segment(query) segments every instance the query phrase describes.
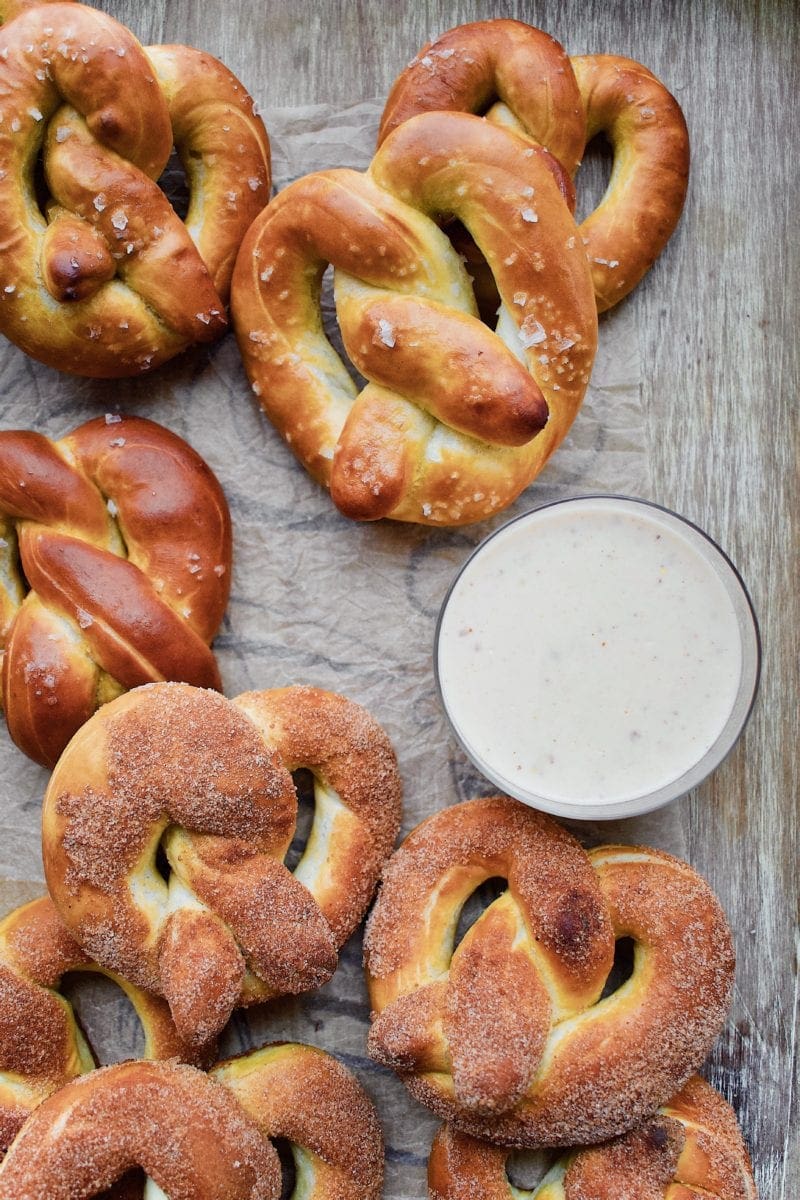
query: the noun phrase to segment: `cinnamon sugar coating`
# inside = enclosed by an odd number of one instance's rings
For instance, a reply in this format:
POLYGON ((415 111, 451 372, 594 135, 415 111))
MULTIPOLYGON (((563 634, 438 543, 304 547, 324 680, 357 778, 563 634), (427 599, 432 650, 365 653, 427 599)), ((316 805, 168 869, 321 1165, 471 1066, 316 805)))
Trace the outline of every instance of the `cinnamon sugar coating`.
MULTIPOLYGON (((672 1100, 627 1134, 595 1147, 575 1150, 559 1160, 531 1195, 532 1200, 676 1200, 703 1195, 708 1200, 756 1200, 757 1195, 747 1152, 733 1112, 720 1095, 699 1077, 694 1075, 672 1100)), ((445 1125, 434 1140, 428 1171, 429 1200, 511 1200, 512 1193, 506 1169, 508 1150, 482 1142, 445 1125)))
MULTIPOLYGON (((441 111, 483 114, 488 122, 512 131, 532 145, 545 148, 574 176, 589 142, 599 133, 606 134, 614 151, 614 163, 609 185, 597 208, 578 227, 578 238, 589 260, 598 311, 606 311, 630 292, 650 268, 677 227, 686 195, 689 167, 689 141, 686 123, 677 101, 651 72, 633 60, 611 54, 568 57, 560 44, 541 30, 516 20, 498 19, 470 23, 451 29, 424 47, 398 76, 386 102, 379 134, 379 145, 406 121, 422 113, 441 111)), ((484 263, 477 267, 483 283, 487 274, 484 263)))
POLYGON ((413 1095, 464 1132, 510 1146, 588 1144, 621 1134, 665 1102, 700 1065, 722 1026, 729 1005, 734 963, 730 933, 720 906, 707 884, 686 864, 660 851, 634 847, 600 847, 589 854, 556 822, 512 799, 497 797, 456 805, 426 820, 411 833, 389 862, 365 938, 365 962, 374 1017, 368 1045, 374 1059, 397 1070, 413 1095), (505 877, 508 889, 480 916, 453 950, 459 915, 467 898, 486 878, 505 877), (616 938, 635 942, 633 976, 605 998, 601 998, 613 961, 616 938))
POLYGON ((139 1167, 173 1200, 279 1200, 282 1177, 276 1152, 226 1088, 194 1068, 173 1063, 131 1062, 101 1069, 71 1082, 52 1095, 31 1115, 0 1166, 0 1200, 73 1200, 77 1197, 91 1197, 113 1185, 135 1167, 139 1167))
POLYGON ((335 971, 338 949, 362 917, 400 825, 401 787, 394 754, 384 731, 362 708, 338 695, 301 687, 246 694, 233 703, 216 694, 179 684, 159 684, 135 690, 106 706, 79 731, 57 765, 46 793, 43 817, 43 854, 50 893, 74 939, 101 965, 166 998, 181 1036, 198 1048, 217 1036, 235 1006, 318 987, 335 971), (304 855, 292 873, 283 864, 295 830, 298 801, 289 771, 308 766, 316 779, 315 817, 304 855), (165 881, 155 863, 162 845, 172 871, 165 881))
POLYGON ((272 1045, 217 1065, 211 1075, 231 1090, 246 1112, 266 1137, 285 1139, 298 1149, 297 1162, 305 1200, 378 1200, 382 1195, 384 1156, 382 1135, 374 1108, 355 1078, 333 1057, 311 1046, 289 1043, 272 1045))

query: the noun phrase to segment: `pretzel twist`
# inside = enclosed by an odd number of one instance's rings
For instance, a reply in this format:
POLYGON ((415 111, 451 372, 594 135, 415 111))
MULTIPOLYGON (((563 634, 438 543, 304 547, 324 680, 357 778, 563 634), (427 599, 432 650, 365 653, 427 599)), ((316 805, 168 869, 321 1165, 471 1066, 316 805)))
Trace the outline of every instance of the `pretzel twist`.
POLYGON ((522 1200, 608 1200, 612 1197, 634 1197, 638 1200, 686 1200, 701 1196, 709 1200, 757 1200, 749 1157, 732 1109, 715 1090, 696 1075, 657 1114, 618 1139, 589 1149, 577 1149, 561 1159, 533 1191, 512 1188, 506 1170, 508 1151, 459 1133, 444 1125, 434 1140, 428 1171, 429 1200, 461 1200, 477 1195, 483 1200, 522 1200))
POLYGON ((234 259, 246 229, 268 199, 270 186, 269 143, 251 98, 232 74, 212 57, 184 46, 142 48, 127 29, 98 11, 74 2, 11 6, 19 14, 0 30, 0 273, 0 331, 29 354, 60 370, 97 377, 121 377, 155 368, 191 344, 212 341, 226 329, 225 309, 234 259), (192 194, 185 224, 155 182, 166 165, 175 142, 192 194), (36 201, 33 171, 41 151, 49 199, 44 215, 36 201))
POLYGON ((306 1200, 379 1200, 383 1193, 383 1139, 373 1105, 353 1076, 336 1059, 318 1049, 297 1043, 274 1044, 216 1065, 211 1076, 227 1087, 267 1138, 289 1141, 296 1170, 296 1186, 291 1197, 306 1200))
POLYGON ((399 827, 401 789, 393 751, 383 729, 359 706, 330 692, 298 687, 245 694, 234 701, 177 683, 140 688, 105 707, 79 731, 56 766, 44 800, 43 853, 48 888, 71 934, 99 963, 166 999, 182 1038, 201 1046, 217 1035, 235 1006, 317 988, 335 972, 338 950, 363 916, 399 827), (296 826, 297 800, 289 770, 308 767, 315 775, 315 814, 305 851, 293 873, 283 863, 296 826), (155 860, 162 842, 172 872, 166 882, 155 860))
POLYGON ((158 1059, 179 1058, 193 1063, 198 1055, 179 1038, 165 1002, 94 964, 69 935, 49 898, 44 896, 10 913, 0 924, 0 1153, 8 1147, 31 1110, 41 1101, 71 1079, 96 1067, 92 1053, 78 1025, 71 1005, 59 992, 62 977, 69 972, 91 972, 108 976, 125 992, 141 1023, 145 1038, 144 1057, 158 1059))
POLYGON ((289 185, 261 214, 246 237, 233 275, 232 308, 238 341, 253 388, 268 415, 308 471, 329 489, 339 510, 355 519, 393 518, 432 524, 461 524, 479 520, 509 504, 534 477, 567 432, 585 393, 596 347, 596 316, 588 268, 564 194, 562 174, 548 154, 510 134, 466 115, 431 113, 405 123, 384 143, 365 174, 347 170, 320 172, 289 185), (464 223, 489 263, 503 302, 496 333, 479 320, 471 285, 461 260, 432 218, 452 213, 464 223), (368 384, 359 392, 323 332, 320 311, 320 280, 328 263, 334 264, 337 314, 346 351, 368 384))
POLYGON ((468 1133, 506 1145, 570 1145, 598 1141, 626 1131, 668 1099, 700 1064, 723 1024, 729 1001, 734 965, 730 934, 718 902, 704 881, 682 862, 654 849, 606 846, 586 854, 568 833, 548 818, 508 798, 498 797, 457 805, 428 819, 407 838, 390 862, 366 932, 365 959, 374 1019, 369 1041, 371 1056, 398 1071, 414 1097, 468 1133), (460 909, 474 889, 493 875, 507 879, 508 888, 482 915, 453 950, 460 909), (625 985, 601 1000, 613 962, 615 938, 635 941, 634 971, 625 985))
POLYGON ((230 588, 231 530, 228 507, 218 481, 200 457, 175 434, 143 418, 110 417, 91 420, 56 443, 29 430, 0 432, 0 636, 3 708, 12 738, 31 758, 52 767, 72 735, 104 701, 145 682, 172 678, 218 689, 221 679, 209 644, 222 620, 230 588))
POLYGON ((119 1181, 113 1196, 142 1197, 141 1184, 128 1173, 139 1167, 172 1200, 279 1200, 282 1174, 276 1152, 227 1088, 195 1068, 169 1063, 134 1061, 107 1067, 74 1080, 49 1097, 29 1117, 0 1167, 0 1200, 70 1200, 102 1194, 119 1181))
POLYGON ((653 74, 636 61, 613 55, 587 55, 569 58, 559 44, 542 31, 518 21, 502 19, 471 23, 451 30, 426 46, 397 78, 384 108, 378 144, 406 120, 431 109, 485 114, 486 119, 548 149, 574 176, 589 142, 600 133, 607 134, 615 159, 607 190, 596 209, 578 227, 590 264, 598 311, 606 311, 638 285, 674 232, 685 201, 689 166, 689 141, 685 120, 677 102, 653 74))

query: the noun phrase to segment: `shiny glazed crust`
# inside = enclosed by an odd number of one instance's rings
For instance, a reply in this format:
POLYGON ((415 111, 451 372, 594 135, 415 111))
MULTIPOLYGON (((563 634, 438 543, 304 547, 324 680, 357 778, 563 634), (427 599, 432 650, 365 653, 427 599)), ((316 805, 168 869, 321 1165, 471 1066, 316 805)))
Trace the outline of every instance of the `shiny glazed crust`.
POLYGON ((315 173, 288 186, 258 218, 245 239, 233 275, 232 308, 238 341, 252 385, 265 411, 308 471, 329 490, 343 514, 362 521, 386 517, 422 523, 458 525, 480 520, 508 505, 530 483, 566 434, 583 399, 596 350, 596 314, 588 266, 566 198, 563 173, 549 154, 512 134, 463 113, 428 113, 403 124, 381 147, 365 174, 344 170, 315 173), (433 219, 445 214, 461 219, 487 261, 503 304, 496 333, 480 321, 465 265, 433 219), (322 331, 319 284, 327 264, 334 264, 337 313, 347 354, 369 384, 359 392, 322 331))
POLYGON ((140 417, 105 417, 89 421, 56 443, 33 431, 0 431, 0 635, 3 709, 12 738, 33 759, 52 767, 71 737, 101 703, 125 690, 154 680, 175 679, 206 687, 220 687, 218 668, 209 644, 222 620, 230 590, 231 526, 227 503, 217 479, 195 451, 169 430, 140 417))
POLYGON ((18 15, 0 30, 0 89, 4 95, 0 144, 0 239, 6 249, 0 261, 0 331, 24 351, 59 370, 96 377, 125 377, 153 369, 190 345, 218 338, 227 326, 225 311, 234 259, 244 233, 270 195, 269 141, 249 95, 232 74, 211 56, 185 46, 142 48, 127 28, 94 9, 74 3, 12 4, 18 15), (156 184, 175 143, 183 162, 192 196, 185 224, 156 184), (45 221, 34 199, 33 169, 41 149, 50 201, 45 221))
POLYGON ((400 824, 401 787, 392 747, 380 726, 361 707, 335 694, 299 687, 245 695, 236 701, 180 684, 163 684, 137 689, 103 708, 75 736, 56 767, 47 790, 43 814, 43 854, 49 891, 73 937, 103 966, 166 998, 178 1030, 191 1045, 202 1046, 217 1035, 236 1005, 314 989, 333 975, 338 949, 363 916, 400 824), (289 770, 308 766, 316 778, 315 818, 304 854, 292 874, 283 864, 296 826, 297 800, 289 770), (161 840, 172 870, 167 884, 155 864, 161 840))
POLYGON ((0 924, 0 1154, 9 1146, 28 1114, 41 1101, 71 1079, 94 1068, 95 1062, 75 1019, 71 1004, 57 992, 63 975, 75 971, 107 974, 123 989, 141 1021, 145 1036, 144 1058, 196 1061, 198 1055, 179 1038, 165 1001, 100 968, 87 957, 67 931, 48 896, 40 898, 10 913, 0 924))
POLYGON ((399 1073, 413 1095, 464 1132, 510 1146, 587 1144, 625 1132, 673 1095, 703 1060, 724 1021, 729 1002, 734 962, 730 933, 720 906, 705 882, 687 864, 651 848, 605 846, 586 854, 568 833, 549 818, 506 797, 498 797, 458 804, 426 820, 409 836, 390 861, 366 932, 365 959, 374 1021, 368 1042, 371 1056, 399 1073), (482 882, 496 875, 508 880, 508 888, 476 921, 453 952, 454 939, 463 903, 482 882), (636 943, 632 977, 605 999, 600 999, 613 962, 615 939, 630 938, 636 943))
POLYGON ((318 1049, 299 1044, 277 1044, 216 1065, 211 1075, 231 1090, 247 1114, 267 1138, 283 1138, 291 1143, 297 1176, 295 1196, 301 1194, 305 1200, 379 1200, 383 1193, 384 1154, 382 1133, 372 1103, 355 1079, 335 1058, 318 1049))
POLYGON ((612 307, 635 287, 664 248, 679 220, 686 194, 689 165, 689 136, 680 106, 655 76, 635 61, 613 55, 587 55, 569 59, 559 44, 536 28, 514 20, 499 19, 472 23, 454 28, 427 45, 398 77, 387 101, 380 128, 379 144, 405 121, 421 113, 439 109, 477 113, 548 149, 573 176, 588 144, 599 132, 608 135, 615 158, 608 190, 595 211, 578 227, 588 257, 599 311, 612 307))
MULTIPOLYGON (((644 1123, 621 1137, 590 1149, 578 1149, 561 1158, 534 1191, 523 1193, 533 1200, 616 1200, 621 1196, 645 1200, 685 1200, 701 1196, 711 1200, 756 1200, 757 1196, 748 1154, 732 1109, 719 1094, 698 1076, 692 1077, 679 1094, 644 1123)), ((443 1126, 434 1141, 428 1169, 429 1200, 510 1200, 521 1193, 512 1190, 506 1171, 508 1151, 443 1126)))
POLYGON ((109 1187, 138 1165, 173 1200, 279 1200, 282 1177, 276 1152, 227 1089, 195 1068, 167 1063, 131 1062, 100 1069, 70 1083, 51 1096, 31 1115, 0 1166, 0 1200, 68 1200, 93 1196, 109 1187))

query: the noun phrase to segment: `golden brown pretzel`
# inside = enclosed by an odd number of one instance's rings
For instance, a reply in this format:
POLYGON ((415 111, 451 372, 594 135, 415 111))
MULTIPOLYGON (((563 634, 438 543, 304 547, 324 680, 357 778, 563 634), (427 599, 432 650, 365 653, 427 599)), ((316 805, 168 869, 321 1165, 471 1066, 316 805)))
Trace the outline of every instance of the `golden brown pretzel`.
POLYGON ((635 287, 664 248, 678 222, 685 198, 689 165, 688 133, 680 106, 650 71, 632 60, 612 55, 588 55, 569 59, 560 45, 542 31, 515 20, 497 19, 455 27, 424 47, 397 79, 386 103, 379 134, 379 144, 404 121, 424 111, 442 110, 484 113, 488 119, 546 147, 574 175, 588 143, 599 133, 607 134, 614 152, 614 165, 605 197, 578 229, 589 258, 599 312, 612 307, 635 287))
POLYGON ((319 987, 335 971, 338 949, 362 919, 399 827, 401 790, 393 750, 382 728, 359 705, 331 693, 299 687, 244 694, 235 701, 178 683, 139 688, 102 709, 79 731, 56 766, 44 800, 43 854, 49 890, 72 935, 99 963, 168 1000, 178 1031, 192 1045, 203 1045, 223 1028, 234 1006, 319 987), (315 775, 315 817, 305 851, 293 873, 283 865, 296 825, 297 800, 289 769, 308 767, 315 775), (166 882, 155 859, 162 841, 172 872, 166 882))
MULTIPOLYGON (((172 1200, 279 1200, 282 1176, 276 1152, 225 1086, 192 1067, 168 1063, 134 1061, 104 1068, 72 1081, 44 1101, 28 1119, 0 1167, 0 1200, 72 1200, 97 1196, 138 1166, 172 1200)), ((137 1195, 135 1185, 124 1195, 137 1195)))
POLYGON ((343 169, 310 175, 287 187, 255 222, 243 244, 234 273, 232 307, 237 337, 253 387, 268 415, 310 473, 328 488, 341 511, 356 519, 392 518, 434 524, 460 524, 479 520, 509 504, 534 477, 567 432, 585 393, 596 347, 596 317, 589 274, 576 229, 548 155, 500 129, 463 114, 429 113, 405 124, 379 149, 366 175, 343 169), (490 264, 503 303, 496 333, 478 320, 472 289, 463 264, 432 218, 444 211, 458 216, 490 264), (369 382, 360 394, 324 335, 320 314, 320 280, 328 262, 335 266, 337 312, 347 354, 369 382))
POLYGON ((670 1097, 702 1061, 725 1020, 732 985, 733 953, 726 920, 710 888, 689 866, 661 852, 645 848, 604 846, 587 855, 570 835, 549 818, 505 797, 497 797, 456 805, 428 819, 411 834, 390 861, 366 934, 365 957, 374 1021, 369 1040, 371 1056, 398 1071, 414 1096, 466 1132, 506 1145, 572 1145, 598 1141, 626 1131, 670 1097), (460 911, 467 898, 487 877, 506 878, 508 887, 452 950, 460 911), (613 962, 615 938, 635 941, 634 971, 630 979, 610 996, 600 999, 613 962))
POLYGON ((222 620, 230 588, 231 530, 228 508, 219 483, 201 458, 175 434, 143 418, 110 416, 89 421, 56 443, 33 431, 0 431, 0 646, 3 652, 2 679, 3 708, 12 738, 30 757, 52 767, 71 736, 99 705, 126 689, 151 681, 179 678, 199 686, 220 687, 219 672, 209 645, 222 620))
POLYGON ((579 1149, 560 1159, 534 1190, 512 1189, 505 1169, 509 1151, 481 1142, 444 1125, 434 1140, 428 1171, 429 1200, 510 1200, 528 1197, 532 1200, 617 1200, 620 1196, 646 1200, 686 1200, 703 1197, 707 1200, 758 1200, 749 1159, 733 1110, 714 1089, 696 1075, 658 1113, 622 1137, 589 1149, 579 1149))
POLYGON ((319 1049, 300 1044, 274 1044, 216 1065, 211 1075, 231 1090, 244 1109, 266 1137, 290 1142, 295 1165, 296 1185, 291 1197, 306 1200, 381 1200, 384 1159, 381 1130, 372 1103, 355 1079, 337 1060, 319 1049))
POLYGON ((145 1037, 144 1058, 176 1058, 193 1063, 197 1054, 179 1038, 165 1002, 94 964, 67 932, 49 897, 42 897, 10 913, 0 923, 0 1155, 7 1148, 31 1110, 51 1093, 77 1075, 94 1069, 94 1058, 78 1026, 70 1003, 58 993, 62 976, 73 971, 101 973, 113 979, 125 992, 142 1024, 145 1037))
POLYGON ((245 230, 268 199, 270 182, 269 144, 246 89, 212 56, 181 46, 142 48, 127 29, 98 11, 74 2, 11 6, 20 14, 0 29, 0 238, 5 249, 0 262, 0 331, 29 354, 61 370, 97 377, 129 376, 154 368, 190 345, 219 337, 226 327, 225 309, 234 259, 245 230), (181 157, 192 194, 185 224, 155 182, 167 163, 174 142, 181 157), (49 198, 45 218, 34 199, 33 170, 41 149, 49 198))

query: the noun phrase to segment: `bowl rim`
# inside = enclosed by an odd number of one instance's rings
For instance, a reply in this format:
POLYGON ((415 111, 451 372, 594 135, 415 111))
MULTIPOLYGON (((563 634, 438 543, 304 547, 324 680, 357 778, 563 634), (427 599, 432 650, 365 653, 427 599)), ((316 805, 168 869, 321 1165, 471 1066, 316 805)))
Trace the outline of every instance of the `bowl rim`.
POLYGON ((730 755, 748 723, 758 694, 762 665, 762 642, 758 619, 749 592, 737 567, 725 550, 698 524, 672 509, 655 501, 621 493, 590 492, 546 501, 510 518, 480 540, 457 570, 446 591, 439 609, 433 639, 433 671, 437 694, 452 735, 471 762, 492 784, 529 806, 557 816, 578 820, 605 820, 644 815, 677 800, 705 781, 730 755), (439 642, 444 616, 452 594, 469 565, 497 536, 516 524, 548 509, 598 500, 615 501, 657 511, 698 534, 712 565, 715 558, 727 568, 727 572, 717 572, 732 601, 737 592, 744 605, 734 607, 741 640, 742 666, 737 694, 726 722, 715 740, 699 759, 673 780, 650 792, 618 801, 576 802, 553 799, 524 788, 514 788, 509 780, 471 749, 456 725, 446 702, 439 666, 439 642))

